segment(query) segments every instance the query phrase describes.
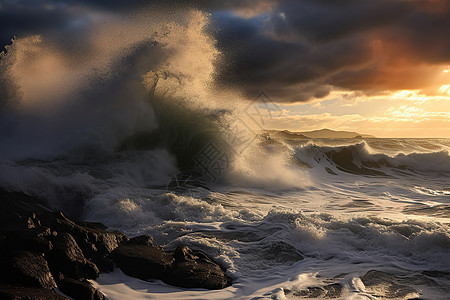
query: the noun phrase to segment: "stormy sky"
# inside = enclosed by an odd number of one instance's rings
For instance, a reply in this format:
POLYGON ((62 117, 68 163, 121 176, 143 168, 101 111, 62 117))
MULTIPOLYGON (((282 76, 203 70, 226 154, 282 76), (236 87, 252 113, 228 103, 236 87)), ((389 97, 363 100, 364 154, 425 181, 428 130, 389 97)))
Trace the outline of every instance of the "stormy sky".
POLYGON ((216 14, 214 21, 219 29, 217 36, 220 48, 230 60, 229 68, 223 74, 225 80, 246 86, 264 86, 273 95, 281 96, 294 101, 326 96, 333 87, 374 93, 385 90, 422 89, 428 88, 432 79, 433 65, 450 64, 450 1, 418 1, 372 0, 320 1, 278 1, 273 3, 267 11, 246 18, 226 11, 216 14))
POLYGON ((303 101, 327 96, 334 88, 359 91, 369 94, 390 90, 415 89, 428 89, 433 84, 434 66, 450 64, 450 2, 445 0, 322 0, 272 1, 268 0, 224 1, 130 1, 106 1, 100 0, 68 1, 37 0, 31 1, 1 0, 0 5, 0 44, 7 45, 13 36, 21 37, 32 34, 60 35, 69 37, 89 28, 81 25, 89 12, 105 12, 116 14, 134 9, 182 9, 188 7, 211 12, 211 31, 223 56, 218 63, 220 67, 217 76, 221 84, 250 91, 263 88, 271 95, 285 101, 303 101))
MULTIPOLYGON (((149 12, 148 18, 162 18, 157 23, 164 22, 164 18, 176 19, 178 15, 186 17, 185 11, 196 10, 209 14, 209 23, 205 30, 211 36, 220 55, 215 62, 215 84, 229 90, 235 90, 251 99, 262 89, 287 112, 273 127, 298 128, 292 124, 302 124, 302 129, 316 129, 326 126, 344 129, 356 126, 377 135, 385 133, 379 126, 397 127, 403 126, 402 136, 417 135, 408 133, 410 127, 424 135, 431 127, 436 128, 436 136, 449 135, 450 115, 450 1, 446 0, 256 0, 210 0, 163 1, 139 0, 122 1, 116 0, 0 0, 0 46, 9 45, 13 37, 21 38, 38 34, 53 40, 54 45, 72 57, 83 57, 92 52, 87 48, 96 46, 87 39, 105 19, 126 19, 137 12, 142 16, 149 12)), ((182 17, 179 23, 189 22, 182 17)))

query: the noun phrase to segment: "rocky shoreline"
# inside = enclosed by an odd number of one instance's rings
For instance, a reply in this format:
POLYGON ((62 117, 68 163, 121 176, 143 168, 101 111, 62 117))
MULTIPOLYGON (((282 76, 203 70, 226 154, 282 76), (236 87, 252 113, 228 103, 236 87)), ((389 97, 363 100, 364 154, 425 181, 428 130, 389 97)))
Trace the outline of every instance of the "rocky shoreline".
POLYGON ((158 279, 168 284, 188 288, 222 289, 230 285, 232 281, 226 275, 224 269, 201 252, 193 250, 180 244, 175 251, 164 251, 161 247, 154 245, 152 237, 147 235, 130 238, 120 232, 108 230, 103 224, 74 221, 69 219, 61 212, 55 212, 47 208, 42 201, 22 193, 10 192, 0 189, 0 299, 68 299, 66 295, 74 299, 104 299, 104 295, 93 287, 88 280, 95 279, 103 272, 111 272, 117 266, 127 275, 141 279, 158 279))

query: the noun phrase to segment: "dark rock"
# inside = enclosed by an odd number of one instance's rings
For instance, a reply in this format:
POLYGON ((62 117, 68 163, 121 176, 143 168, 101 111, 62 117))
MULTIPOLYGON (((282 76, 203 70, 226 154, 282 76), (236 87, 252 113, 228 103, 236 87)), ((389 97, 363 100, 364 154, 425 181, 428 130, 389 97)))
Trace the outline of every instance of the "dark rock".
POLYGON ((50 289, 56 287, 56 284, 51 273, 46 260, 39 254, 31 252, 20 252, 4 263, 3 264, 6 268, 2 271, 7 273, 2 276, 5 282, 20 282, 21 284, 50 289))
POLYGON ((169 284, 189 288, 223 289, 230 284, 230 279, 225 274, 221 267, 212 261, 201 251, 194 251, 185 246, 178 246, 174 254, 175 262, 173 267, 166 275, 165 282, 169 284))
POLYGON ((89 228, 93 229, 97 229, 106 230, 108 227, 105 225, 99 222, 82 222, 80 221, 75 223, 80 226, 89 228))
POLYGON ((326 293, 326 292, 323 288, 319 287, 308 287, 307 289, 296 292, 292 295, 299 297, 314 298, 324 297, 326 293))
MULTIPOLYGON (((185 287, 196 287, 212 289, 219 289, 229 285, 230 281, 220 266, 213 262, 202 251, 193 251, 186 247, 178 247, 175 253, 165 252, 162 248, 155 246, 151 235, 144 235, 129 239, 123 233, 106 231, 106 226, 100 223, 75 222, 67 218, 60 212, 56 213, 46 208, 40 200, 21 193, 10 193, 0 189, 0 284, 13 283, 5 289, 2 297, 11 297, 15 299, 66 299, 49 290, 39 291, 44 288, 49 289, 56 287, 55 278, 61 288, 76 299, 103 299, 103 295, 97 292, 85 279, 96 279, 101 271, 112 271, 115 263, 127 275, 142 279, 160 279, 169 284, 185 287)), ((276 247, 272 250, 278 255, 287 251, 282 247, 276 247)))
POLYGON ((367 292, 371 293, 373 296, 383 298, 407 298, 413 294, 417 294, 417 291, 413 288, 407 285, 399 284, 398 278, 393 274, 388 273, 376 270, 369 270, 361 279, 365 286, 367 292))
POLYGON ((136 244, 134 243, 128 244, 128 243, 118 247, 112 252, 110 256, 120 269, 127 275, 145 280, 151 278, 158 279, 162 279, 163 275, 171 266, 174 260, 172 254, 164 252, 161 248, 153 246, 136 244))
POLYGON ((0 188, 0 203, 1 207, 0 212, 0 229, 2 232, 13 231, 17 231, 25 229, 34 228, 42 225, 46 225, 52 218, 52 211, 46 208, 40 200, 32 197, 23 193, 13 192, 7 192, 0 188))
POLYGON ((66 276, 78 279, 94 279, 98 277, 99 271, 96 265, 90 261, 86 259, 82 251, 73 237, 68 233, 60 233, 54 240, 54 249, 49 253, 48 258, 52 272, 59 272, 66 276))
POLYGON ((93 287, 92 284, 85 280, 80 281, 70 278, 64 278, 58 282, 58 286, 61 291, 72 298, 76 300, 104 300, 104 295, 93 287))
POLYGON ((0 257, 4 258, 13 256, 16 252, 21 251, 29 251, 39 253, 46 253, 52 249, 52 244, 50 240, 46 235, 48 232, 45 227, 40 227, 20 230, 18 231, 7 231, 0 238, 0 257))
POLYGON ((293 295, 298 297, 315 298, 340 298, 342 293, 342 287, 340 284, 336 283, 335 284, 325 285, 327 286, 322 286, 308 287, 307 289, 298 291, 294 293, 293 294, 293 295))
POLYGON ((67 218, 61 213, 59 215, 52 224, 52 228, 57 231, 69 232, 76 240, 80 242, 80 245, 86 247, 88 250, 95 249, 103 254, 108 254, 118 247, 121 242, 129 239, 123 234, 124 233, 107 231, 99 228, 101 223, 81 223, 84 224, 90 224, 89 228, 81 226, 67 218), (97 224, 96 226, 92 226, 92 224, 97 224))
POLYGON ((18 252, 12 257, 1 262, 1 273, 0 277, 3 282, 16 283, 32 286, 50 289, 56 287, 56 284, 46 261, 41 254, 30 252, 18 252))
POLYGON ((61 213, 56 213, 46 208, 41 200, 22 193, 15 193, 7 192, 0 188, 0 299, 68 299, 50 290, 56 286, 55 279, 64 287, 66 291, 76 290, 83 295, 79 297, 72 293, 76 299, 103 299, 103 295, 97 291, 87 281, 76 281, 87 278, 92 279, 98 277, 99 269, 90 259, 95 260, 103 270, 112 270, 114 266, 112 260, 104 256, 117 247, 120 242, 128 240, 126 236, 121 233, 105 231, 106 227, 100 223, 79 222, 78 224, 68 219, 61 213), (71 282, 66 277, 76 278, 71 282))
POLYGON ((4 257, 8 252, 9 244, 8 246, 8 241, 6 235, 0 233, 0 257, 4 257))
POLYGON ((259 253, 264 259, 274 261, 281 263, 286 263, 291 262, 293 263, 298 261, 303 260, 303 256, 300 254, 296 248, 282 241, 277 241, 279 242, 272 243, 268 245, 262 249, 260 249, 259 253))
POLYGON ((111 258, 103 256, 101 256, 97 257, 91 258, 95 264, 98 268, 101 273, 104 272, 106 273, 111 272, 114 270, 114 262, 111 258))
POLYGON ((54 237, 51 233, 50 228, 41 226, 41 227, 29 229, 24 231, 19 232, 15 234, 16 238, 14 242, 16 247, 19 249, 37 252, 42 253, 47 253, 54 247, 50 240, 54 237))
POLYGON ((145 280, 148 279, 160 279, 169 284, 183 287, 194 288, 219 289, 226 287, 230 284, 230 280, 225 274, 221 267, 212 261, 202 251, 193 251, 185 246, 179 246, 173 254, 163 251, 160 247, 153 246, 153 242, 150 236, 147 235, 134 238, 120 246, 110 255, 119 268, 127 275, 145 280))
POLYGON ((0 284, 0 299, 10 300, 69 300, 69 298, 63 296, 53 291, 53 290, 35 287, 27 287, 15 285, 0 284))
POLYGON ((153 237, 147 234, 146 234, 144 235, 143 235, 131 238, 127 243, 128 244, 134 244, 151 246, 155 246, 153 241, 153 237))
POLYGON ((53 223, 51 225, 52 229, 59 232, 66 232, 71 234, 77 242, 85 255, 93 260, 93 262, 99 265, 101 271, 110 271, 110 265, 105 257, 106 255, 110 253, 124 241, 129 240, 125 235, 119 232, 110 232, 98 227, 102 227, 96 223, 80 223, 83 224, 90 224, 89 227, 83 227, 67 218, 61 213, 59 213, 58 217, 54 219, 53 223))
POLYGON ((210 260, 203 252, 199 251, 194 251, 189 248, 186 246, 181 245, 176 248, 176 249, 174 253, 174 257, 177 263, 182 262, 196 260, 202 259, 203 260, 210 260))
POLYGON ((323 288, 326 292, 326 298, 337 298, 341 297, 342 291, 342 285, 341 285, 337 283, 333 284, 330 284, 323 287, 323 288))

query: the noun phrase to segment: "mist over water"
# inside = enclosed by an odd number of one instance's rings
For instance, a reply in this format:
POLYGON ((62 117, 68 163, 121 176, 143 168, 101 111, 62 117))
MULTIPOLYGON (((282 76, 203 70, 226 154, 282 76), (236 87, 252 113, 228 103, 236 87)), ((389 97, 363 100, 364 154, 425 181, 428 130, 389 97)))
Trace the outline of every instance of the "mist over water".
POLYGON ((316 291, 320 298, 326 298, 330 284, 338 284, 341 298, 372 299, 394 295, 398 298, 446 299, 449 292, 450 250, 449 218, 450 144, 449 139, 305 139, 289 140, 265 134, 263 124, 249 114, 249 105, 257 105, 242 96, 239 91, 222 89, 215 81, 218 62, 222 57, 209 33, 208 15, 184 8, 175 15, 169 11, 133 12, 121 17, 111 14, 90 15, 81 29, 74 26, 72 36, 34 35, 15 39, 0 60, 0 137, 0 186, 13 191, 20 191, 46 199, 50 208, 63 210, 69 216, 100 222, 131 235, 151 233, 156 242, 171 250, 181 243, 203 250, 225 266, 234 283, 231 287, 220 291, 189 290, 170 287, 160 282, 145 282, 129 278, 119 271, 101 276, 95 283, 110 299, 165 298, 195 299, 202 298, 303 298, 316 291), (368 270, 374 270, 370 278, 364 276, 368 270))

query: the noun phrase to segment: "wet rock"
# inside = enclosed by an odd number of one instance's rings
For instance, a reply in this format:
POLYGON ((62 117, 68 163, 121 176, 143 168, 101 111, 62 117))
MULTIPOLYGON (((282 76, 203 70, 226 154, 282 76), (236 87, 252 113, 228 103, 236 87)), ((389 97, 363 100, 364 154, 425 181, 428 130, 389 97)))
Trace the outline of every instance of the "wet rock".
MULTIPOLYGON (((77 284, 78 288, 73 290, 84 291, 85 295, 92 295, 93 299, 102 299, 103 295, 97 292, 84 278, 96 278, 99 274, 98 268, 89 258, 94 258, 103 269, 112 270, 114 263, 103 254, 111 252, 122 241, 127 239, 124 234, 106 231, 105 226, 99 223, 76 223, 68 219, 61 213, 56 213, 46 208, 40 200, 21 193, 6 192, 0 188, 0 299, 68 299, 50 290, 56 286, 55 279, 58 284, 62 284, 70 292, 70 286, 68 277, 74 277, 73 282, 77 284), (80 246, 81 243, 91 254, 86 256, 80 246), (71 234, 75 234, 76 238, 71 234)), ((90 299, 83 296, 78 299, 90 299)))
POLYGON ((28 287, 16 285, 0 284, 0 299, 9 300, 65 300, 69 300, 69 298, 63 296, 53 291, 53 290, 35 287, 28 287))
POLYGON ((320 287, 308 287, 307 289, 296 292, 292 295, 299 297, 315 298, 322 297, 326 294, 326 291, 320 287))
POLYGON ((365 286, 367 292, 371 293, 373 296, 383 298, 401 298, 403 299, 408 297, 417 296, 418 294, 416 290, 410 286, 399 284, 398 280, 394 274, 384 272, 375 270, 369 270, 361 279, 365 286))
POLYGON ((13 231, 17 231, 36 227, 47 224, 52 217, 52 211, 43 206, 40 200, 27 195, 23 193, 13 192, 8 192, 0 188, 0 203, 1 207, 0 214, 0 228, 2 232, 13 231))
POLYGON ((48 265, 47 262, 41 254, 30 252, 19 252, 10 258, 1 262, 1 273, 0 277, 3 282, 18 283, 25 285, 50 289, 57 287, 48 265))
POLYGON ((94 279, 98 277, 99 271, 96 265, 90 261, 86 259, 82 251, 73 237, 68 233, 59 233, 54 241, 54 248, 49 254, 48 258, 52 271, 61 273, 65 276, 71 277, 77 279, 94 279))
POLYGON ((144 235, 143 235, 131 238, 127 243, 128 244, 135 244, 151 246, 155 246, 153 241, 153 237, 147 234, 146 234, 144 235))
POLYGON ((223 289, 230 284, 230 279, 225 274, 221 267, 208 258, 202 251, 194 251, 185 246, 178 246, 174 253, 175 261, 171 270, 166 275, 165 282, 169 284, 189 288, 223 289))
POLYGON ((323 288, 326 292, 326 298, 337 298, 341 297, 342 291, 342 287, 340 284, 336 283, 335 284, 331 284, 329 285, 323 286, 323 288))
POLYGON ((153 245, 153 240, 150 236, 146 235, 131 239, 126 243, 120 246, 110 255, 119 268, 127 275, 145 280, 148 279, 160 279, 169 284, 182 287, 193 288, 220 289, 228 286, 231 282, 219 265, 210 260, 202 251, 194 251, 185 246, 179 246, 174 253, 166 252, 160 248, 153 245))
POLYGON ((6 235, 0 233, 0 257, 5 257, 9 251, 9 247, 6 235))
POLYGON ((264 248, 260 252, 264 259, 276 261, 281 263, 290 262, 296 262, 300 260, 303 260, 303 256, 300 254, 296 248, 284 242, 280 241, 279 242, 273 243, 264 248))
POLYGON ((98 225, 101 223, 79 223, 82 224, 88 224, 88 227, 79 225, 67 218, 61 213, 59 213, 58 217, 54 219, 53 223, 51 225, 52 229, 59 232, 66 232, 71 234, 77 242, 84 254, 100 267, 100 271, 111 271, 111 264, 106 257, 106 256, 119 246, 119 244, 129 239, 125 235, 119 232, 112 232, 99 228, 104 226, 98 225))
POLYGON ((81 222, 75 222, 80 226, 85 227, 93 229, 97 229, 106 230, 108 227, 105 225, 99 222, 83 222, 79 221, 81 222))
POLYGON ((335 284, 325 285, 327 286, 313 287, 308 287, 307 289, 295 292, 293 296, 297 296, 309 298, 329 298, 327 299, 337 298, 341 297, 342 291, 342 287, 340 284, 336 283, 335 284))
POLYGON ((80 281, 70 278, 64 278, 58 282, 58 286, 61 291, 75 300, 104 300, 104 295, 93 287, 92 284, 85 280, 80 281))
POLYGON ((114 269, 114 262, 111 258, 101 256, 103 257, 96 257, 92 259, 98 268, 101 273, 103 272, 108 273, 113 271, 114 269))
POLYGON ((33 252, 41 254, 46 254, 51 250, 53 246, 49 238, 44 236, 44 233, 47 231, 42 227, 37 227, 39 228, 34 228, 17 231, 8 231, 4 233, 6 234, 0 236, 0 257, 4 258, 13 256, 16 252, 25 251, 33 252))
POLYGON ((52 250, 53 246, 52 242, 50 240, 54 237, 48 227, 37 227, 39 228, 34 228, 16 233, 17 238, 14 242, 16 247, 19 249, 37 252, 40 253, 47 253, 52 250))
POLYGON ((110 256, 119 268, 126 274, 130 276, 145 280, 150 278, 157 279, 162 279, 165 273, 171 266, 174 260, 172 253, 167 253, 158 247, 133 243, 128 243, 120 246, 113 251, 110 256))
MULTIPOLYGON (((222 268, 207 257, 204 253, 181 246, 174 252, 167 252, 153 244, 153 239, 149 234, 129 239, 123 233, 106 231, 106 226, 100 223, 75 222, 67 218, 60 212, 56 213, 46 208, 39 200, 21 193, 8 193, 0 188, 0 284, 6 288, 1 290, 0 298, 23 299, 66 299, 51 291, 58 283, 64 291, 75 299, 103 299, 103 295, 97 291, 84 279, 96 279, 101 271, 112 271, 115 263, 127 275, 142 279, 160 279, 170 284, 185 287, 196 287, 212 289, 219 289, 228 286, 231 282, 222 268)), ((285 249, 275 247, 272 252, 283 252, 285 249)))
POLYGON ((199 251, 194 251, 188 247, 186 246, 181 245, 176 248, 176 249, 174 253, 174 259, 175 257, 177 263, 186 261, 203 259, 204 260, 209 260, 209 259, 203 252, 199 251))

